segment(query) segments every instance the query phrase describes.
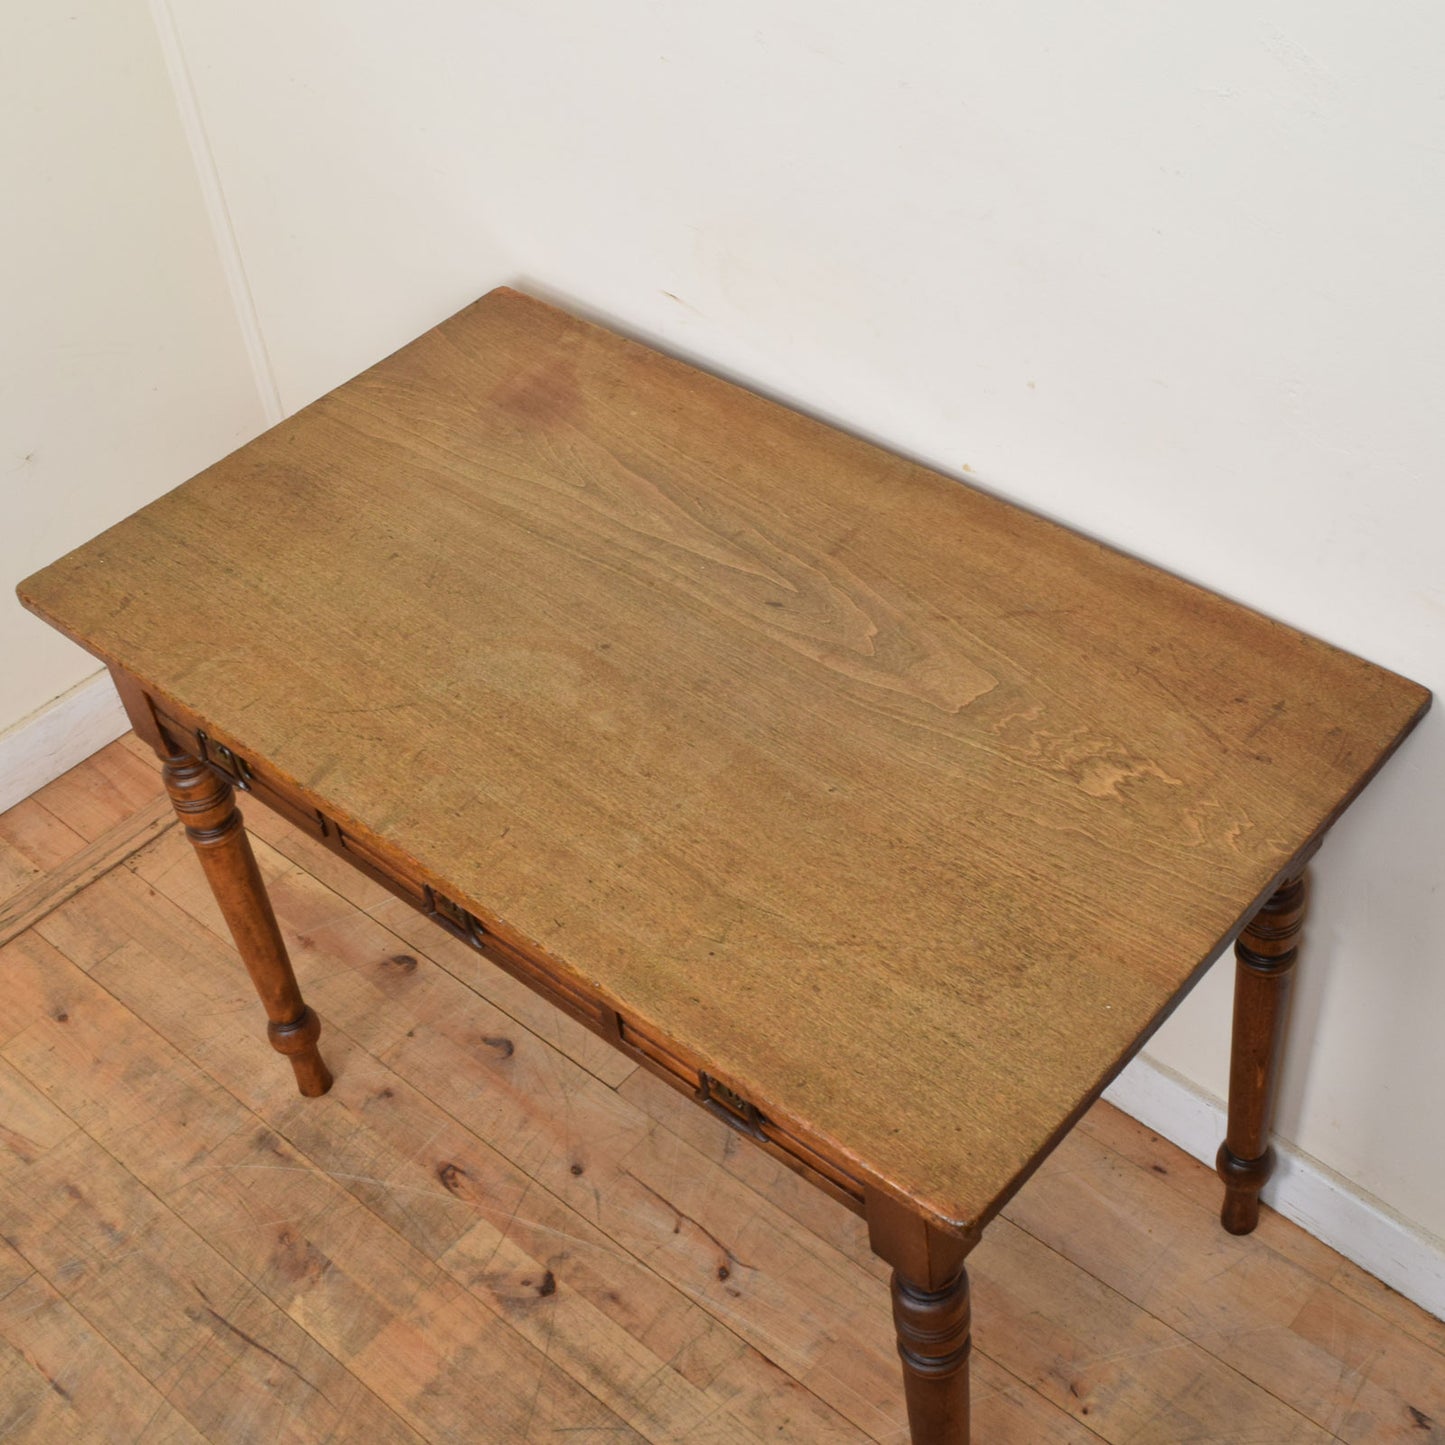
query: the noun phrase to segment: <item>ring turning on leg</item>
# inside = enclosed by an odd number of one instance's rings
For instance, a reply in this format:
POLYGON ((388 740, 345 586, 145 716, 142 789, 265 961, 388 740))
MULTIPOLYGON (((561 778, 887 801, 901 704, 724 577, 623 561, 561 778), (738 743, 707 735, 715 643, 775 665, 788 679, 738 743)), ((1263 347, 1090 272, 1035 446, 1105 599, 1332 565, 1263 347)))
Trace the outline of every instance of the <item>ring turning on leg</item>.
POLYGON ((969 1437, 969 1357, 971 1346, 971 1311, 967 1273, 961 1266, 956 1277, 938 1290, 922 1290, 895 1272, 892 1278, 893 1313, 903 1370, 911 1440, 929 1445, 967 1445, 969 1437))
POLYGON ((1243 930, 1235 946, 1236 974, 1227 1135, 1217 1155, 1216 1169, 1226 1188, 1221 1220, 1228 1233, 1247 1234, 1257 1226, 1260 1192, 1273 1170, 1274 1153, 1268 1142, 1288 1003, 1307 903, 1306 877, 1303 872, 1281 885, 1243 930))
POLYGON ((163 775, 170 798, 200 859, 213 892, 267 1014, 271 1046, 291 1059, 301 1094, 315 1097, 328 1091, 333 1080, 316 1046, 321 1024, 314 1012, 305 1005, 229 784, 189 754, 174 751, 163 756, 163 775))

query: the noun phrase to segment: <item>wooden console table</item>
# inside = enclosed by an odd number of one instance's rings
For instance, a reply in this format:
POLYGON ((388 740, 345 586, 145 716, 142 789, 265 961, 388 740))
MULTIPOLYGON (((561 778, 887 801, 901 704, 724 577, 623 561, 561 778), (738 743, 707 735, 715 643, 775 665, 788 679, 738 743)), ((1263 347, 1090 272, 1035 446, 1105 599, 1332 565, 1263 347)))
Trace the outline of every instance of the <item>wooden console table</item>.
POLYGON ((1228 1136, 1219 1154, 1226 1229, 1249 1231, 1270 1166, 1268 1123, 1284 1010, 1305 902, 1304 864, 1332 823, 1428 707, 1421 687, 1106 547, 522 295, 501 289, 21 585, 24 603, 110 665, 137 733, 151 744, 303 1094, 322 1094, 331 1082, 232 799, 236 787, 283 814, 867 1219, 873 1247, 894 1269, 892 1293, 913 1440, 948 1445, 967 1440, 969 1308, 964 1259, 986 1225, 1233 938, 1238 962, 1228 1136))

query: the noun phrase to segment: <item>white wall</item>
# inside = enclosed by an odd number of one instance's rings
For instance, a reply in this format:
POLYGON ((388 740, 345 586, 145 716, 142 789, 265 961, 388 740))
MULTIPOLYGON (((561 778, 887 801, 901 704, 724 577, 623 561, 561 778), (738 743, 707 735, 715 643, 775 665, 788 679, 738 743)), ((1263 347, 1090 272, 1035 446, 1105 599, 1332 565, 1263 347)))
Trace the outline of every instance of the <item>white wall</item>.
MULTIPOLYGON (((826 0, 696 6, 648 0, 430 0, 403 8, 373 0, 155 2, 190 75, 282 404, 294 409, 499 281, 521 282, 1054 515, 1438 687, 1445 630, 1438 399, 1445 387, 1445 94, 1437 80, 1445 11, 1403 0, 1380 25, 1358 7, 1307 0, 1181 8, 1124 0, 1109 4, 826 0)), ((1320 863, 1317 907, 1294 1020, 1294 1064, 1279 1109, 1282 1136, 1397 1213, 1416 1242, 1445 1235, 1444 900, 1437 880, 1445 809, 1445 725, 1433 716, 1342 825, 1320 863)), ((1216 1096, 1226 1086, 1228 967, 1217 970, 1151 1046, 1152 1056, 1216 1096)))
POLYGON ((22 577, 159 494, 256 433, 263 421, 234 310, 150 15, 142 0, 17 1, 0 16, 0 249, 4 279, 0 302, 0 717, 0 733, 97 671, 95 661, 18 607, 12 588, 22 577))

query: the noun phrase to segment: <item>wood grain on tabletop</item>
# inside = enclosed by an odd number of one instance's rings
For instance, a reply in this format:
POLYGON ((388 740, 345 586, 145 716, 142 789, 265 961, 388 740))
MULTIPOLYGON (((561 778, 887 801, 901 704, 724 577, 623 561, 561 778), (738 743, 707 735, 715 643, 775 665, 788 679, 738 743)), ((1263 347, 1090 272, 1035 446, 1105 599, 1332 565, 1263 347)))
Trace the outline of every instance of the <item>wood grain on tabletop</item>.
POLYGON ((1429 701, 1419 686, 1023 511, 514 292, 499 290, 22 585, 25 603, 103 657, 207 720, 337 814, 403 852, 470 902, 695 1055, 768 1112, 827 1141, 938 1218, 969 1226, 991 1213, 1295 854, 1364 783, 1429 701))

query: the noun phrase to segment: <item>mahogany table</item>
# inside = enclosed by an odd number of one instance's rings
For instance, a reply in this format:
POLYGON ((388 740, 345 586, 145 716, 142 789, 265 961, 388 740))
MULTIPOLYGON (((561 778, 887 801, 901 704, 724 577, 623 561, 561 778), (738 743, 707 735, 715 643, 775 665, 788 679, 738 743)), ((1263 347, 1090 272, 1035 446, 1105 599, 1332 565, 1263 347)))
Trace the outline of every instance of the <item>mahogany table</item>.
POLYGON ((1304 864, 1329 827, 1428 707, 1420 686, 1059 526, 508 289, 497 291, 21 585, 23 602, 110 665, 136 732, 150 743, 303 1094, 321 1095, 331 1082, 232 798, 236 787, 277 810, 865 1218, 874 1248, 887 1262, 913 1440, 953 1445, 968 1439, 969 1302, 964 1260, 981 1231, 1233 938, 1238 972, 1228 1133, 1219 1156, 1226 1229, 1251 1230, 1271 1163, 1268 1129, 1282 1023, 1305 903, 1304 864))

